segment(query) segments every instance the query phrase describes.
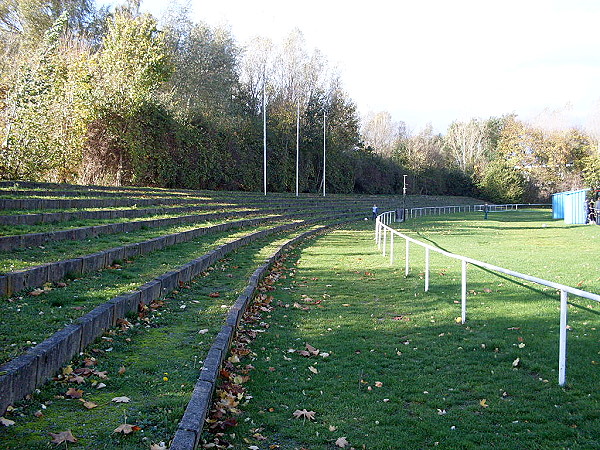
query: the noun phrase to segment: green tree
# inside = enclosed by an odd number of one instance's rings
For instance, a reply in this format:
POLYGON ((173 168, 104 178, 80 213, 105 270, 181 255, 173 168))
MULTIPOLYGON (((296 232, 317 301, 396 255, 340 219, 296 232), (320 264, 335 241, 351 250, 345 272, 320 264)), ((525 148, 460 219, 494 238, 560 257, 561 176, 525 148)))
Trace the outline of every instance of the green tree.
POLYGON ((103 49, 95 56, 93 87, 94 118, 90 124, 84 160, 85 168, 82 172, 82 182, 112 183, 121 184, 128 182, 136 182, 136 174, 144 174, 154 149, 145 145, 146 140, 140 140, 140 136, 145 132, 144 121, 139 121, 140 113, 146 105, 153 102, 156 91, 171 75, 172 65, 168 55, 164 34, 158 30, 156 20, 150 15, 134 15, 136 8, 127 8, 115 14, 108 24, 108 32, 103 42, 103 49))

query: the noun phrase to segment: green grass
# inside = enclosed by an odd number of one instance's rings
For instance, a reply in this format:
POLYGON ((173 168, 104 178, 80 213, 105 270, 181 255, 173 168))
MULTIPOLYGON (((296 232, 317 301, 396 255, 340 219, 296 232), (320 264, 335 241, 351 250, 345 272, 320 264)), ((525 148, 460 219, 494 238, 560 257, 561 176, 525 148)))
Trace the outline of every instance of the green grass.
MULTIPOLYGON (((76 241, 51 241, 42 246, 31 248, 19 248, 9 251, 0 251, 0 274, 35 266, 45 263, 78 257, 100 251, 109 249, 131 243, 140 242, 169 234, 182 232, 200 227, 197 223, 158 228, 145 228, 127 233, 101 235, 94 238, 76 241)), ((222 219, 203 222, 201 227, 207 227, 231 221, 231 220, 222 219)), ((255 216, 249 216, 242 219, 236 217, 234 221, 250 219, 255 216)), ((274 215, 264 215, 264 217, 274 217, 274 215)))
POLYGON ((87 275, 67 283, 66 287, 53 289, 37 297, 26 295, 0 302, 0 364, 21 354, 28 348, 40 342, 73 320, 89 312, 96 306, 126 292, 133 290, 160 275, 203 255, 214 248, 259 230, 270 228, 273 224, 256 227, 247 227, 242 230, 213 233, 201 237, 191 242, 178 244, 137 258, 118 269, 109 269, 87 275))
MULTIPOLYGON (((228 429, 222 439, 232 442, 235 448, 278 446, 282 449, 332 449, 337 438, 345 437, 354 448, 574 448, 597 448, 600 394, 597 388, 600 363, 598 305, 571 298, 567 386, 561 389, 557 384, 558 299, 554 292, 533 288, 480 270, 470 269, 468 322, 463 326, 454 321, 460 314, 460 264, 432 258, 431 292, 423 293, 422 261, 415 250, 411 275, 405 279, 403 259, 399 258, 394 266, 375 249, 371 222, 330 233, 296 252, 286 264, 285 276, 275 285, 274 302, 285 305, 263 315, 270 325, 250 346, 254 356, 240 361, 255 366, 245 386, 251 398, 242 408, 237 427, 228 429), (307 342, 330 356, 303 357, 289 349, 302 350, 307 342), (293 418, 294 410, 316 411, 315 422, 293 418), (256 432, 267 438, 257 441, 256 432), (305 297, 322 302, 316 305, 305 297), (512 367, 518 357, 521 364, 512 367)), ((554 245, 559 246, 562 260, 571 263, 580 260, 580 243, 571 238, 598 239, 599 227, 569 227, 551 221, 546 213, 520 213, 509 218, 508 213, 484 222, 461 216, 446 216, 407 224, 409 229, 445 248, 519 270, 550 268, 554 245), (553 246, 538 245, 545 232, 552 232, 553 246)), ((588 289, 597 288, 598 252, 585 273, 581 267, 566 270, 561 282, 577 283, 583 275, 588 289)), ((546 272, 555 278, 565 268, 563 264, 546 272)), ((205 440, 212 441, 213 435, 205 432, 205 440)), ((397 256, 403 246, 398 243, 397 256)))
POLYGON ((180 289, 166 298, 164 306, 156 311, 148 320, 130 320, 137 325, 125 332, 114 330, 92 345, 84 355, 71 363, 73 369, 80 367, 85 358, 94 357, 97 361, 96 370, 109 372, 107 381, 92 375, 83 385, 61 382, 51 382, 34 394, 32 399, 20 403, 10 416, 16 422, 14 426, 3 428, 0 437, 0 448, 53 448, 48 434, 70 429, 79 440, 78 444, 69 444, 70 448, 110 449, 115 448, 148 449, 151 443, 168 442, 172 437, 189 399, 204 358, 221 326, 229 308, 246 285, 248 278, 259 264, 284 241, 301 231, 275 235, 252 244, 231 254, 210 269, 205 276, 196 278, 188 287, 180 289), (84 399, 101 405, 91 410, 86 410, 78 400, 65 398, 64 394, 70 386, 84 389, 84 399), (130 436, 112 433, 116 427, 125 422, 139 426, 143 429, 130 436), (124 395, 131 399, 130 403, 112 403, 111 398, 124 395), (103 382, 108 386, 99 390, 91 385, 91 381, 103 382), (210 292, 219 292, 219 298, 208 297, 210 292), (44 417, 36 418, 33 414, 40 409, 44 417), (125 374, 118 373, 120 367, 125 367, 125 374))

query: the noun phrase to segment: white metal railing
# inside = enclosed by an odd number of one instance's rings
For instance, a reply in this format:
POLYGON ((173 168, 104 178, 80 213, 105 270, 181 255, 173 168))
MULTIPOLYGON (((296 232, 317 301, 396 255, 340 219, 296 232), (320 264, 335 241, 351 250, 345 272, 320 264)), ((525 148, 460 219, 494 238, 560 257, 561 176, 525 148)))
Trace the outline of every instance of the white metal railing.
POLYGON ((532 207, 548 207, 552 204, 503 204, 499 205, 489 204, 481 204, 477 205, 467 205, 445 206, 436 206, 411 208, 406 210, 406 217, 411 218, 420 217, 428 215, 438 215, 451 213, 480 211, 484 212, 486 208, 488 212, 494 212, 515 210, 532 207))
POLYGON ((405 239, 405 276, 409 275, 410 247, 411 243, 425 248, 425 291, 429 291, 429 268, 430 252, 433 251, 451 258, 461 261, 461 321, 464 325, 466 320, 467 304, 467 265, 469 264, 552 288, 560 291, 559 375, 559 385, 564 386, 566 382, 567 332, 568 293, 573 295, 600 302, 600 295, 592 293, 575 288, 514 271, 480 261, 467 257, 451 253, 431 245, 419 241, 393 229, 388 225, 395 219, 395 211, 387 211, 376 217, 375 239, 379 249, 386 255, 387 235, 390 234, 390 264, 394 264, 394 235, 405 239))

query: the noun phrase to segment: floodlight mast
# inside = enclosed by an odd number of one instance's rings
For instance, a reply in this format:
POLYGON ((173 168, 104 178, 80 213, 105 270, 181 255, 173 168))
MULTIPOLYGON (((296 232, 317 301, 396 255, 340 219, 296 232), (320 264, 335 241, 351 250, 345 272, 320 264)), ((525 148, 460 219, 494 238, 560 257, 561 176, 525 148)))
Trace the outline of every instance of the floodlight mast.
POLYGON ((296 154, 296 197, 300 196, 299 195, 299 140, 300 118, 300 100, 298 97, 297 106, 297 121, 296 126, 297 124, 296 154))
POLYGON ((266 83, 265 72, 263 78, 263 175, 264 195, 267 196, 267 142, 266 119, 266 83))
POLYGON ((324 110, 323 117, 323 194, 324 198, 326 195, 326 186, 325 188, 326 180, 326 114, 324 110))

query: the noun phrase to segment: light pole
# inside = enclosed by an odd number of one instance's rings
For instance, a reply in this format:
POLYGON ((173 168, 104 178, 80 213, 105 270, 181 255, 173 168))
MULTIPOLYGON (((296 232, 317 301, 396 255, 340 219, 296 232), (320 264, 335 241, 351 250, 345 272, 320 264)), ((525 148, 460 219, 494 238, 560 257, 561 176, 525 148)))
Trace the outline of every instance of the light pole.
POLYGON ((324 110, 323 117, 323 195, 325 198, 326 192, 325 182, 326 180, 326 114, 324 110))
POLYGON ((263 77, 263 175, 264 195, 267 196, 267 149, 266 114, 266 79, 267 78, 263 77))
POLYGON ((300 118, 300 100, 298 97, 297 106, 297 119, 296 126, 297 124, 296 154, 296 195, 298 198, 299 194, 299 140, 300 118))

